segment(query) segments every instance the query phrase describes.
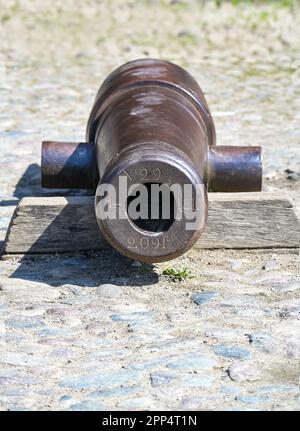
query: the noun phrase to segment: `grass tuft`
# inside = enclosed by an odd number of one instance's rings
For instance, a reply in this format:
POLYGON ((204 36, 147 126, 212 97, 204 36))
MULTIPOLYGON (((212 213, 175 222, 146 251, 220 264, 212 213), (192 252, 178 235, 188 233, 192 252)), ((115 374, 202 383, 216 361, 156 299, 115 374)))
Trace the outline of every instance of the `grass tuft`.
POLYGON ((181 269, 183 270, 177 270, 173 268, 167 268, 163 270, 162 275, 174 282, 181 281, 183 281, 187 279, 193 278, 193 277, 190 272, 187 268, 181 269))

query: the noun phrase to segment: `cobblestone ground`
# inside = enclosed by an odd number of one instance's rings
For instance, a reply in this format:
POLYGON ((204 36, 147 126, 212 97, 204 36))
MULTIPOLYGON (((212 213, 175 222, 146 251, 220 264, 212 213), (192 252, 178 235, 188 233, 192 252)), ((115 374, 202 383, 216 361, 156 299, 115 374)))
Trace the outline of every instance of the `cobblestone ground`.
MULTIPOLYGON (((299 410, 300 340, 300 269, 298 252, 278 251, 251 252, 243 251, 189 251, 186 255, 171 262, 150 266, 130 261, 109 250, 101 253, 9 258, 0 261, 0 410, 45 410, 158 409, 299 410), (187 268, 192 277, 180 282, 162 276, 166 267, 178 269, 187 268)), ((264 153, 264 189, 288 192, 299 210, 300 182, 300 50, 300 7, 288 3, 233 6, 225 3, 218 9, 213 2, 179 1, 85 1, 75 5, 70 1, 7 1, 0 10, 0 182, 0 232, 2 241, 14 207, 22 196, 50 194, 39 187, 40 142, 44 139, 84 140, 84 127, 99 84, 113 68, 128 60, 147 56, 164 58, 176 62, 189 70, 204 89, 216 123, 219 144, 262 145, 264 153)))

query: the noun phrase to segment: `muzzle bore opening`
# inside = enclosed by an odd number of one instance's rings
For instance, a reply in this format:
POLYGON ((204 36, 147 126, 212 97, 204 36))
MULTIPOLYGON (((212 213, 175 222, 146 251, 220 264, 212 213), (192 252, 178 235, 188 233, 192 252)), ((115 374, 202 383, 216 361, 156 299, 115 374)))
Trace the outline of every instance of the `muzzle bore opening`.
POLYGON ((127 199, 127 211, 128 217, 132 224, 141 230, 150 233, 160 233, 167 232, 173 224, 175 220, 175 199, 174 194, 166 184, 159 183, 147 182, 136 187, 127 199))

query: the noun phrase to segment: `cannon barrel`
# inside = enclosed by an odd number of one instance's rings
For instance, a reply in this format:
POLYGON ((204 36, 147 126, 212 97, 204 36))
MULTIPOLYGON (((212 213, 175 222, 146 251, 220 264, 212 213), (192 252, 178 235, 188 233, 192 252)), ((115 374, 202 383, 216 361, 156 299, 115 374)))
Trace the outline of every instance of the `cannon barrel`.
POLYGON ((73 143, 45 141, 42 147, 42 187, 92 189, 96 190, 95 211, 100 230, 108 242, 116 249, 128 257, 147 262, 164 261, 181 255, 193 245, 205 228, 208 209, 207 192, 261 191, 262 172, 260 147, 217 146, 214 123, 202 91, 190 74, 176 65, 162 60, 143 59, 127 63, 111 73, 101 86, 92 109, 87 126, 85 143, 73 143))

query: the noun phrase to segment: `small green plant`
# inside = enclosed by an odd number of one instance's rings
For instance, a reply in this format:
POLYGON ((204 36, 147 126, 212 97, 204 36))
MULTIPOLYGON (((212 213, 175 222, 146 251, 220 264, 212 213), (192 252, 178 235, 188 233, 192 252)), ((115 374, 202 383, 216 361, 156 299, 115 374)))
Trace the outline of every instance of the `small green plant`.
POLYGON ((189 278, 193 278, 193 277, 190 272, 187 268, 185 268, 181 270, 177 270, 173 268, 167 268, 163 270, 162 275, 174 282, 179 281, 183 281, 189 278))

